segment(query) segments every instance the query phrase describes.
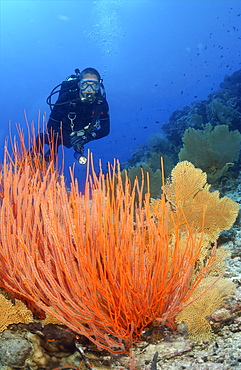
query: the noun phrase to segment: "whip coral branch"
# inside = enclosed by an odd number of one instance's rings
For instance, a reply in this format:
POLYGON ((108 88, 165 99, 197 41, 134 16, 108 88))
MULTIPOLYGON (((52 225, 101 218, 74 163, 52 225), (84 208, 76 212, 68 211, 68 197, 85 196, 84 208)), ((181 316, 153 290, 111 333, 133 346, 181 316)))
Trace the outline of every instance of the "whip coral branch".
POLYGON ((201 238, 196 238, 191 228, 187 226, 185 245, 181 245, 177 220, 171 233, 169 227, 171 220, 164 196, 155 217, 151 217, 149 193, 142 200, 142 189, 138 189, 137 182, 132 188, 128 179, 123 183, 118 164, 109 167, 109 172, 106 176, 102 172, 97 176, 92 167, 92 175, 88 177, 84 194, 79 193, 77 181, 73 179, 70 189, 66 188, 64 177, 52 166, 41 166, 36 152, 30 161, 23 157, 14 156, 11 161, 5 160, 1 175, 2 197, 0 211, 0 284, 7 290, 27 300, 57 318, 74 331, 86 336, 100 348, 115 353, 128 352, 133 341, 140 339, 143 328, 157 318, 172 327, 176 316, 190 297, 193 290, 192 285, 205 271, 201 270, 194 280, 193 275, 194 267, 201 249, 201 238))

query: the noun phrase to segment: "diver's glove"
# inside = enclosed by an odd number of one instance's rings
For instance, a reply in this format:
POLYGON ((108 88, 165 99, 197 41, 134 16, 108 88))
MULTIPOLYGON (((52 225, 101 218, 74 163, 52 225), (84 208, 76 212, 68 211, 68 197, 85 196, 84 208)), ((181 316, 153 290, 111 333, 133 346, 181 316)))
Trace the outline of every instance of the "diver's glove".
POLYGON ((82 155, 84 152, 84 147, 81 143, 77 143, 74 145, 73 146, 74 151, 82 155))
POLYGON ((75 131, 71 132, 70 137, 70 142, 72 146, 76 145, 78 143, 82 143, 82 145, 83 145, 95 139, 96 135, 96 133, 95 131, 87 132, 83 130, 78 130, 80 131, 75 131))
POLYGON ((79 136, 75 133, 77 132, 73 132, 70 134, 70 138, 69 138, 71 146, 80 145, 84 145, 86 141, 86 136, 82 135, 84 136, 79 136))

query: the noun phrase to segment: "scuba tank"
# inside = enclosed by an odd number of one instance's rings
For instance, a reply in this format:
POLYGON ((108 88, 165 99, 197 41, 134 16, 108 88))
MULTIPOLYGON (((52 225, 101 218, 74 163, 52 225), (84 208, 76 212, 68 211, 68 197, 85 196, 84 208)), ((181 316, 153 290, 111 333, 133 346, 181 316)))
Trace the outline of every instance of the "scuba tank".
POLYGON ((50 107, 51 111, 52 111, 54 106, 56 106, 64 104, 69 103, 72 101, 71 99, 63 103, 58 104, 54 103, 52 103, 52 97, 56 94, 58 94, 58 99, 63 93, 70 92, 74 92, 79 90, 78 85, 80 78, 81 73, 79 69, 77 69, 79 68, 75 69, 75 74, 73 74, 69 76, 60 84, 54 87, 49 96, 47 97, 46 102, 50 107))

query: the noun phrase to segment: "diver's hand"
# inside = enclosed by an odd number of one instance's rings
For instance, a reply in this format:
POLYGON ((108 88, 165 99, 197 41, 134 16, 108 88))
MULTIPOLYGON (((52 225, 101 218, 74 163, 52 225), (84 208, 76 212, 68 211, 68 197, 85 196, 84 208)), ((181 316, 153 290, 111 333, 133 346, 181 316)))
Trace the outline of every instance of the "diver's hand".
POLYGON ((83 136, 78 136, 74 134, 73 133, 70 137, 70 143, 73 148, 74 148, 75 152, 77 152, 81 154, 82 155, 84 151, 85 138, 84 140, 83 136))
POLYGON ((73 146, 74 151, 82 155, 84 152, 84 146, 82 144, 78 143, 74 145, 73 146))
POLYGON ((96 135, 96 132, 92 131, 94 132, 89 133, 85 132, 82 130, 78 131, 73 131, 70 135, 70 144, 73 146, 81 143, 83 145, 95 139, 96 135))
POLYGON ((78 136, 76 133, 72 132, 69 139, 70 141, 71 146, 73 147, 75 151, 81 154, 84 152, 84 146, 85 140, 83 134, 82 136, 78 136))
POLYGON ((70 140, 69 138, 71 146, 75 147, 73 146, 77 145, 83 145, 85 141, 86 137, 84 136, 77 136, 76 134, 72 134, 71 136, 70 134, 70 140))

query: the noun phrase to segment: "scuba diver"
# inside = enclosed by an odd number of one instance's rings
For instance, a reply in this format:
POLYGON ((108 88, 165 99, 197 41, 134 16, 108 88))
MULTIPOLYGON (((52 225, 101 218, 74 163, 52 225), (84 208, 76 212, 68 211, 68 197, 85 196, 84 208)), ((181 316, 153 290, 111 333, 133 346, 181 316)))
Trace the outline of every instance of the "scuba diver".
MULTIPOLYGON (((49 144, 51 140, 50 137, 53 136, 57 139, 54 156, 57 155, 59 145, 62 144, 68 148, 73 147, 75 159, 81 164, 85 164, 88 160, 84 154, 84 145, 90 141, 99 139, 108 135, 110 131, 110 124, 109 109, 102 80, 98 71, 93 68, 86 68, 81 72, 75 68, 75 74, 69 77, 59 85, 54 88, 47 99, 47 104, 50 105, 51 111, 47 125, 47 133, 44 134, 43 140, 45 144, 49 144), (53 104, 51 101, 52 95, 59 93, 57 101, 53 104)), ((50 158, 50 150, 44 155, 47 162, 50 158)))

